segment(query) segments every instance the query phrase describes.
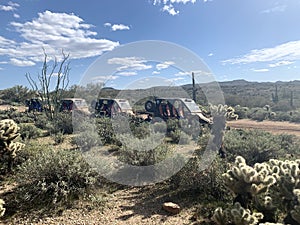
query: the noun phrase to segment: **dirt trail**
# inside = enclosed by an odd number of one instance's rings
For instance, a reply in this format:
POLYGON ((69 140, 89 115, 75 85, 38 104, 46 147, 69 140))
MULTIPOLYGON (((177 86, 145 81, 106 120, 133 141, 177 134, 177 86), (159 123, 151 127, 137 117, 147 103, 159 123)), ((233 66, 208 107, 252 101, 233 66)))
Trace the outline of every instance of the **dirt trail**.
MULTIPOLYGON (((152 225, 156 224, 169 225, 179 224, 181 225, 194 224, 191 220, 194 208, 190 206, 184 208, 178 215, 172 215, 164 211, 162 208, 162 203, 168 200, 165 190, 152 192, 148 190, 152 187, 133 187, 125 190, 116 191, 109 199, 103 211, 94 209, 92 210, 85 209, 79 206, 78 209, 72 209, 66 210, 59 216, 47 217, 33 220, 25 217, 19 218, 11 222, 6 222, 4 223, 0 221, 0 225, 9 224, 29 224, 33 225, 56 224, 67 225, 71 224, 82 225, 135 225, 142 225, 146 224, 152 225)), ((180 206, 185 206, 186 203, 182 202, 180 206)))
POLYGON ((256 129, 259 129, 267 131, 276 134, 284 133, 296 135, 296 136, 300 137, 300 123, 281 122, 277 121, 265 121, 259 122, 247 119, 241 119, 243 120, 230 121, 226 122, 229 127, 236 128, 256 129))

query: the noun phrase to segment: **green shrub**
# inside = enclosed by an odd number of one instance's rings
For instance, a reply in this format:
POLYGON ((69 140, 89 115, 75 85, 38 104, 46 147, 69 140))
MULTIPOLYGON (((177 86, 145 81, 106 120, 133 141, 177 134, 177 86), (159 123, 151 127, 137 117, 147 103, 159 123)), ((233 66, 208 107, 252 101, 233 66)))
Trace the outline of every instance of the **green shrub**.
POLYGON ((73 134, 72 114, 68 112, 61 112, 57 114, 57 115, 51 123, 52 125, 52 129, 50 129, 50 133, 53 134, 60 132, 64 133, 65 134, 73 134))
POLYGON ((161 134, 153 134, 148 138, 141 140, 130 135, 120 135, 120 139, 123 144, 119 152, 119 160, 125 163, 136 166, 144 166, 153 165, 165 159, 171 152, 171 147, 165 144, 161 143, 162 139, 163 138, 161 134))
POLYGON ((64 136, 63 132, 59 132, 57 133, 52 135, 52 137, 56 145, 61 144, 63 143, 65 139, 65 134, 64 136))
POLYGON ((103 118, 97 118, 96 121, 97 130, 100 137, 100 138, 102 145, 107 145, 112 144, 121 146, 119 145, 121 145, 120 141, 116 138, 115 130, 113 128, 112 123, 110 118, 105 117, 103 118))
POLYGON ((248 118, 249 108, 247 107, 243 107, 239 105, 236 105, 234 108, 235 112, 238 116, 239 119, 244 119, 248 118))
POLYGON ((69 203, 76 199, 94 185, 96 180, 95 173, 91 170, 89 166, 83 159, 79 152, 67 150, 55 150, 47 148, 37 152, 20 166, 17 176, 17 180, 19 185, 18 192, 19 204, 31 207, 36 207, 40 206, 49 207, 55 207, 69 203))
POLYGON ((32 124, 20 124, 19 127, 20 125, 20 130, 21 136, 23 140, 26 139, 32 139, 37 138, 41 136, 41 130, 34 125, 32 124))
POLYGON ((278 155, 281 149, 280 141, 277 136, 264 131, 256 130, 251 130, 233 129, 226 132, 224 138, 224 146, 226 150, 228 159, 230 161, 234 161, 235 157, 239 155, 243 157, 247 160, 250 165, 253 165, 258 162, 263 162, 268 160, 272 158, 278 157, 278 155))
POLYGON ((41 129, 50 131, 51 126, 52 128, 51 122, 48 118, 44 113, 40 114, 36 114, 35 121, 35 123, 34 121, 36 127, 41 129))
POLYGON ((98 134, 94 131, 88 131, 84 132, 81 132, 72 138, 72 144, 73 144, 77 145, 80 149, 84 151, 88 150, 93 147, 101 144, 100 138, 98 134))

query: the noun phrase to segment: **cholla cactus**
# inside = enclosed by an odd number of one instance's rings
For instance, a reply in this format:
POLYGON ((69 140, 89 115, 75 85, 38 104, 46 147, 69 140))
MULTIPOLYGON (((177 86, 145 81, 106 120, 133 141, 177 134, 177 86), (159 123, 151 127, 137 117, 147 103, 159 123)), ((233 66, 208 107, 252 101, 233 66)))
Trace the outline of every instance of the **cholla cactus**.
POLYGON ((290 212, 292 218, 300 224, 300 189, 295 189, 293 192, 297 199, 298 205, 294 206, 294 209, 291 210, 291 214, 290 212))
POLYGON ((253 225, 258 224, 258 223, 262 218, 263 220, 263 214, 261 213, 251 213, 250 209, 245 209, 239 204, 241 203, 235 203, 233 207, 232 208, 228 208, 223 211, 222 208, 217 208, 214 213, 212 218, 214 222, 215 222, 219 225, 225 225, 229 224, 240 225, 253 225))
POLYGON ((253 208, 263 213, 267 222, 269 218, 273 220, 276 218, 276 211, 278 210, 286 214, 286 218, 292 217, 295 222, 300 223, 300 160, 293 161, 287 160, 284 161, 272 159, 268 162, 261 163, 257 163, 252 167, 247 165, 244 158, 238 156, 232 168, 223 175, 226 186, 240 199, 246 199, 246 204, 242 204, 244 207, 251 203, 253 208))
POLYGON ((5 208, 2 206, 5 204, 3 200, 1 198, 0 200, 0 217, 2 217, 3 216, 5 212, 5 208))
POLYGON ((6 163, 8 164, 8 169, 10 170, 14 159, 16 156, 16 152, 22 149, 24 145, 18 142, 14 142, 14 141, 20 134, 18 133, 19 129, 18 125, 12 120, 10 119, 0 120, 0 160, 2 160, 6 163))
POLYGON ((256 164, 254 168, 247 165, 245 160, 242 156, 238 156, 235 161, 233 167, 223 175, 226 185, 233 193, 238 194, 247 194, 256 195, 262 192, 264 192, 272 185, 276 182, 275 177, 271 176, 266 165, 265 164, 261 165, 256 164))

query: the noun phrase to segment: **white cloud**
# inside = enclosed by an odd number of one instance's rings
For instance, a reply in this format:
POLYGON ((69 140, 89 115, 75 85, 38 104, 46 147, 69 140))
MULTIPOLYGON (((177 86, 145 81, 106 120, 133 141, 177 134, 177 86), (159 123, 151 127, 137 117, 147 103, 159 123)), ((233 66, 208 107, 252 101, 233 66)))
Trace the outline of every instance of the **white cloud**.
POLYGON ((120 65, 120 67, 116 69, 119 71, 130 70, 138 71, 141 70, 144 70, 152 68, 152 66, 146 64, 147 61, 141 58, 135 57, 127 57, 119 58, 115 57, 117 58, 112 58, 108 60, 108 64, 113 64, 120 65))
POLYGON ((293 41, 282 44, 271 48, 267 48, 251 50, 250 53, 246 54, 243 56, 223 61, 223 63, 238 64, 245 63, 243 64, 249 63, 262 62, 283 61, 285 61, 300 60, 300 40, 296 41, 293 41))
POLYGON ((270 70, 266 68, 262 68, 264 69, 251 69, 252 71, 257 72, 267 72, 270 70))
POLYGON ((191 75, 191 72, 179 72, 175 74, 173 75, 175 76, 184 76, 191 75))
POLYGON ((287 61, 281 61, 271 64, 269 64, 269 67, 273 68, 276 67, 290 65, 294 63, 295 62, 287 61))
POLYGON ((129 26, 122 24, 113 24, 111 27, 112 31, 123 30, 130 30, 129 26))
POLYGON ((163 6, 162 11, 166 11, 167 12, 171 15, 173 16, 179 14, 179 12, 177 9, 176 11, 172 4, 169 5, 164 5, 164 8, 163 6))
MULTIPOLYGON (((166 12, 173 16, 174 16, 179 14, 179 10, 175 9, 174 5, 183 4, 194 3, 192 4, 196 3, 197 0, 153 0, 153 5, 162 5, 164 6, 160 9, 164 12, 166 12)), ((206 2, 206 0, 203 1, 206 2)))
POLYGON ((210 57, 214 55, 213 53, 209 53, 208 56, 210 57))
POLYGON ((28 60, 24 60, 13 58, 10 59, 11 64, 22 67, 25 66, 31 66, 35 65, 35 62, 28 60))
POLYGON ((120 77, 118 76, 112 76, 98 75, 100 76, 95 76, 91 78, 91 82, 93 83, 97 82, 102 83, 104 83, 108 81, 115 80, 120 77))
POLYGON ((155 75, 160 74, 160 72, 158 71, 153 71, 152 74, 155 75))
POLYGON ((118 75, 123 76, 133 76, 137 75, 137 72, 135 71, 123 71, 125 72, 121 72, 117 73, 118 75))
POLYGON ((272 8, 271 8, 261 11, 261 13, 265 13, 265 14, 277 12, 284 12, 286 10, 287 6, 285 5, 278 5, 276 6, 272 8))
POLYGON ((13 14, 14 18, 20 18, 20 15, 15 13, 13 14))
POLYGON ((7 5, 0 5, 0 11, 13 11, 18 9, 16 8, 20 6, 20 5, 16 3, 10 1, 7 5))
POLYGON ((111 23, 108 22, 103 24, 105 25, 103 26, 107 27, 111 27, 112 26, 111 23))
POLYGON ((176 64, 174 62, 170 61, 165 61, 165 62, 157 64, 156 67, 157 70, 160 70, 169 68, 170 66, 176 64))
MULTIPOLYGON (((11 24, 24 40, 23 42, 16 42, 0 36, 0 56, 5 56, 26 62, 26 61, 39 62, 43 61, 43 52, 42 47, 45 49, 46 53, 50 56, 56 55, 61 56, 60 52, 63 49, 65 53, 70 53, 71 58, 74 59, 91 57, 101 55, 103 52, 112 50, 119 45, 119 43, 104 39, 96 38, 97 33, 91 30, 93 25, 84 23, 83 19, 73 14, 59 13, 54 13, 50 11, 46 11, 38 14, 38 18, 35 18, 31 21, 23 23, 15 22, 11 22, 11 24)), ((23 65, 19 63, 14 60, 10 61, 16 65, 23 65)))

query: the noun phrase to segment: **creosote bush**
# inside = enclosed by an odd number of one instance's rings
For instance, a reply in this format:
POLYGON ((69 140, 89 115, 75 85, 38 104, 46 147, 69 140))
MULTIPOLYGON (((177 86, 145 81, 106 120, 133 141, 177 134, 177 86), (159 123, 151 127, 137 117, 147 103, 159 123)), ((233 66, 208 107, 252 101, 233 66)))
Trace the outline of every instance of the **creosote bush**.
POLYGON ((249 165, 253 165, 258 162, 260 163, 268 160, 272 158, 278 158, 284 156, 288 153, 292 154, 299 151, 299 147, 294 136, 285 134, 275 135, 264 131, 256 130, 233 129, 226 132, 224 138, 224 146, 227 153, 227 157, 229 161, 233 162, 236 156, 240 155, 246 159, 249 165))
POLYGON ((55 150, 48 148, 37 152, 36 154, 31 157, 20 166, 17 176, 17 180, 19 185, 18 192, 18 199, 20 206, 25 204, 29 207, 32 207, 40 205, 47 206, 55 206, 55 207, 69 203, 83 194, 92 187, 96 180, 96 174, 92 171, 87 163, 83 159, 80 153, 76 151, 64 150, 55 150))

